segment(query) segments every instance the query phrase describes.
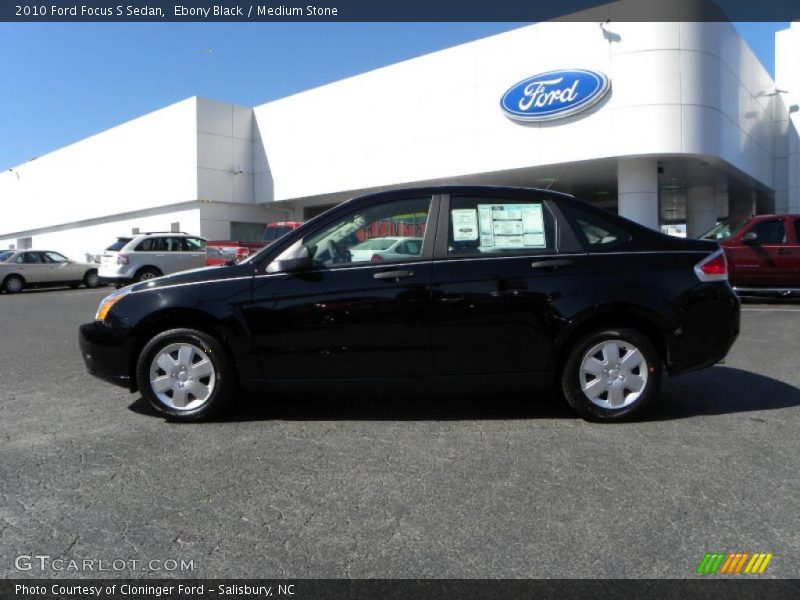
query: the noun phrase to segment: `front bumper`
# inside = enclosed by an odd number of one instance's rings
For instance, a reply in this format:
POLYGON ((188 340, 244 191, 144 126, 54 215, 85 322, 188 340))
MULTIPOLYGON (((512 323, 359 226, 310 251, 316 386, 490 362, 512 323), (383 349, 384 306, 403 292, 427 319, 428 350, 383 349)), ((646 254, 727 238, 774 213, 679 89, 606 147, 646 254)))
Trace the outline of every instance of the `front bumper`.
POLYGON ((113 328, 102 322, 96 321, 79 326, 79 346, 87 369, 89 373, 107 382, 133 390, 134 383, 131 378, 131 350, 132 342, 130 337, 125 331, 113 328))

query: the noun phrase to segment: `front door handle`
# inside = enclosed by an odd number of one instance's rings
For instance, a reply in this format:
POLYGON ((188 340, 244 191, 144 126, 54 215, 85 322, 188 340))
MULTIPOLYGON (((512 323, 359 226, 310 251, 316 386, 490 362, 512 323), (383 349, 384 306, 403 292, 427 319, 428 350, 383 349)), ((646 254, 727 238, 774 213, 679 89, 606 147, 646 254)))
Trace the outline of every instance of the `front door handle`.
POLYGON ((410 277, 414 275, 414 272, 410 270, 399 270, 395 271, 384 271, 376 273, 373 276, 374 279, 392 279, 396 280, 402 278, 410 277))
POLYGON ((532 268, 537 269, 543 269, 565 267, 571 266, 573 264, 571 260, 567 259, 553 259, 547 260, 534 261, 531 265, 532 268))
POLYGON ((792 253, 792 251, 787 249, 782 248, 777 250, 777 254, 780 255, 791 255, 792 253))

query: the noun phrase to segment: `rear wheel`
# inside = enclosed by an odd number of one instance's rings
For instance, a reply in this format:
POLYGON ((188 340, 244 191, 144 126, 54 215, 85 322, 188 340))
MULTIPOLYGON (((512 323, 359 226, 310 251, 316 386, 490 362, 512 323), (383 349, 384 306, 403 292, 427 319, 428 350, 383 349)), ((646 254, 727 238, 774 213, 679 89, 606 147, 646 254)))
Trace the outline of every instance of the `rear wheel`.
POLYGON ((100 284, 100 279, 96 270, 91 270, 86 273, 83 280, 84 285, 88 288, 97 288, 100 284))
POLYGON ((197 421, 217 414, 227 406, 235 385, 234 371, 222 346, 214 337, 195 329, 174 329, 159 334, 146 344, 138 358, 136 372, 137 382, 142 395, 154 409, 178 421, 197 421))
POLYGON ((3 289, 8 293, 17 293, 21 292, 24 288, 25 284, 23 278, 15 275, 11 275, 5 279, 3 285, 3 289))
POLYGON ((161 271, 153 267, 145 267, 137 272, 135 278, 135 282, 147 281, 148 280, 153 279, 162 275, 161 271))
POLYGON ((561 382, 562 391, 568 403, 585 418, 597 421, 616 421, 630 418, 643 410, 657 398, 662 380, 662 360, 651 341, 643 334, 633 329, 625 328, 610 328, 597 331, 579 340, 569 353, 562 373, 561 382))

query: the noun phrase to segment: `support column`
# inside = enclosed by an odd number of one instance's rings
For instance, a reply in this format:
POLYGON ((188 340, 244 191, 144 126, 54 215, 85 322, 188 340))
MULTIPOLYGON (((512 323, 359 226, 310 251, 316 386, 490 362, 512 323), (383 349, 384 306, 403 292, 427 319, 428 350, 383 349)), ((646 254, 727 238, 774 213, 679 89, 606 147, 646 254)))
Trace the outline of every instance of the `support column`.
POLYGON ((687 204, 686 208, 687 222, 687 238, 696 238, 716 224, 717 206, 716 191, 714 185, 695 185, 688 188, 687 193, 687 204))
POLYGON ((658 179, 657 162, 656 158, 632 158, 618 160, 618 212, 622 216, 653 229, 659 230, 658 179))

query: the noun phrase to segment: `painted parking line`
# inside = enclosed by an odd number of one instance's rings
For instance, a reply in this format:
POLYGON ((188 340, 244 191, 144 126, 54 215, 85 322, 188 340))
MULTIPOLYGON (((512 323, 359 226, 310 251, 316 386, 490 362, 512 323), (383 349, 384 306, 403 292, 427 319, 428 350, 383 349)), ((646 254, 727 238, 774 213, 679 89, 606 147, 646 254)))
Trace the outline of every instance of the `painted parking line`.
POLYGON ((741 311, 756 312, 795 312, 800 313, 800 309, 784 308, 742 308, 741 311))

